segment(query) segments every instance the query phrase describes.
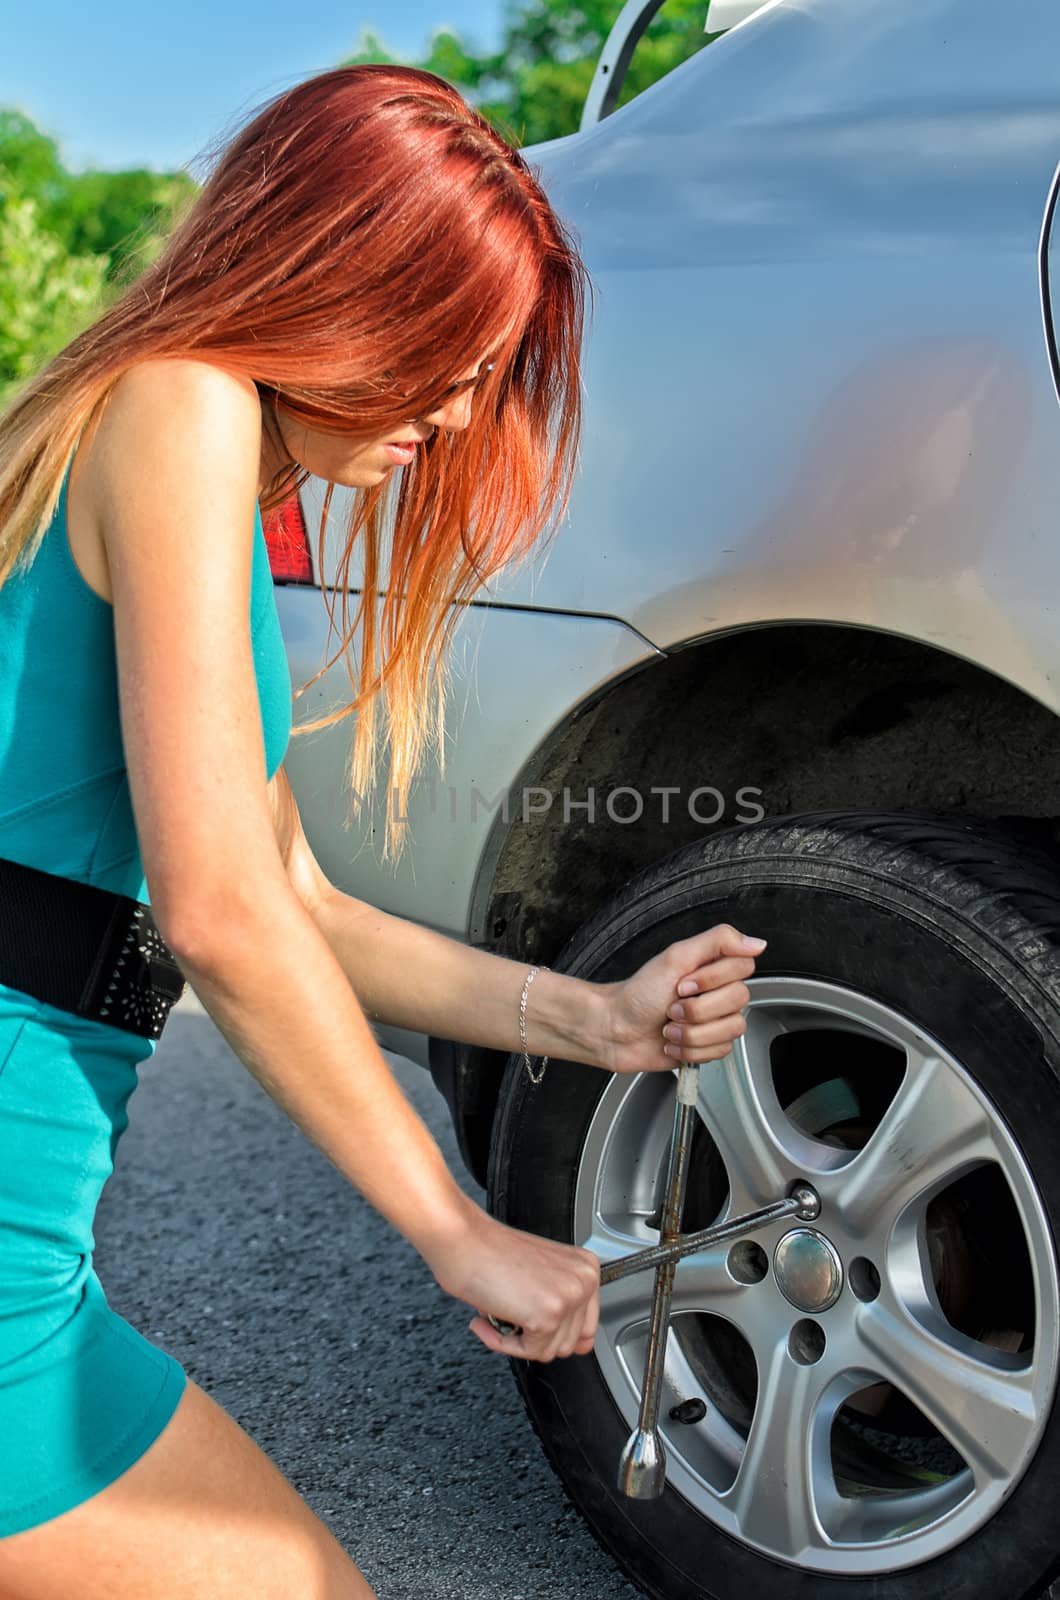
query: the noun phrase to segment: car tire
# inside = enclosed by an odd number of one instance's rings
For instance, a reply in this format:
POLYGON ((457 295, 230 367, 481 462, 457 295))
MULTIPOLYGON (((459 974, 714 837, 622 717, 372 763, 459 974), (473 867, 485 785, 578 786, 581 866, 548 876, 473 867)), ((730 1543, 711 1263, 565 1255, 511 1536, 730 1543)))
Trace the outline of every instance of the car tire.
MULTIPOLYGON (((601 1291, 601 1327, 593 1354, 553 1363, 512 1362, 530 1418, 566 1491, 625 1574, 655 1600, 818 1600, 824 1586, 833 1600, 1013 1600, 1042 1593, 1059 1570, 1060 1422, 1056 1406, 1060 1192, 1060 876, 1049 851, 990 823, 933 815, 817 812, 712 834, 643 871, 574 934, 553 967, 590 981, 616 982, 670 944, 723 921, 769 941, 749 982, 748 1029, 725 1061, 704 1064, 685 1229, 778 1197, 796 1177, 816 1185, 823 1204, 809 1249, 833 1248, 844 1274, 838 1300, 821 1310, 806 1282, 780 1283, 775 1245, 794 1224, 786 1220, 748 1241, 679 1266, 661 1417, 668 1462, 666 1492, 656 1501, 626 1500, 615 1486, 619 1458, 636 1416, 652 1276, 645 1272, 601 1291), (707 1410, 690 1424, 669 1417, 691 1388, 707 1410)), ((488 1196, 492 1213, 515 1227, 616 1255, 655 1241, 673 1099, 671 1074, 621 1076, 554 1059, 535 1087, 515 1054, 507 1065, 491 1144, 488 1196)))

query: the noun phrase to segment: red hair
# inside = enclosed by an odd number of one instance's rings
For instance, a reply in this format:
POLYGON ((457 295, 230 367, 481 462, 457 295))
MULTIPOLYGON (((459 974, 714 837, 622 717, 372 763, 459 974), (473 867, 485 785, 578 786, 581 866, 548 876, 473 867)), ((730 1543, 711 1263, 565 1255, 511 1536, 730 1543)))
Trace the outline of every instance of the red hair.
MULTIPOLYGON (((459 609, 490 576, 529 553, 567 505, 580 422, 579 354, 588 281, 576 250, 524 158, 442 79, 416 68, 362 64, 318 74, 273 99, 230 141, 165 250, 100 318, 47 364, 0 421, 0 584, 21 558, 31 560, 56 506, 62 476, 84 427, 103 405, 120 374, 141 359, 195 355, 253 379, 267 419, 273 406, 315 429, 376 438, 440 407, 470 363, 485 355, 494 366, 479 383, 470 426, 457 436, 438 431, 399 478, 353 495, 345 549, 335 581, 342 598, 339 646, 310 684, 344 654, 355 694, 349 706, 293 730, 304 733, 358 713, 348 773, 354 808, 372 780, 378 757, 376 706, 385 698, 392 777, 384 849, 404 840, 405 799, 424 745, 435 741, 443 770, 444 665, 459 609), (348 615, 349 565, 357 538, 363 540, 364 588, 352 625, 348 615), (390 546, 387 588, 379 618, 376 604, 384 537, 390 546), (360 668, 353 663, 353 639, 362 628, 360 668)), ((305 481, 306 473, 291 467, 266 487, 265 511, 305 481)), ((322 573, 329 488, 317 546, 322 573)))

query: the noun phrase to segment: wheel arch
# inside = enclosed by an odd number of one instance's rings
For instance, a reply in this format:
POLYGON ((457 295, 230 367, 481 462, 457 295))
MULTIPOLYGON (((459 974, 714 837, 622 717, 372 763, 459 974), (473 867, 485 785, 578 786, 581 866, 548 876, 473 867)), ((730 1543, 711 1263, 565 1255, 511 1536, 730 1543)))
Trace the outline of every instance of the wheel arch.
MULTIPOLYGON (((1056 713, 976 664, 914 639, 861 627, 787 623, 743 629, 694 642, 617 679, 589 705, 577 706, 527 762, 514 793, 533 786, 554 796, 547 813, 497 815, 476 885, 470 920, 470 941, 503 955, 549 965, 593 907, 643 867, 707 832, 751 820, 756 804, 769 816, 842 807, 877 811, 923 809, 1003 820, 1060 857, 1060 743, 1056 713), (699 787, 713 787, 725 801, 724 813, 713 823, 698 822, 688 811, 688 796, 699 787), (643 811, 636 825, 612 817, 634 810, 635 800, 613 795, 623 787, 641 795, 643 811), (676 786, 667 823, 653 787, 676 786), (595 820, 577 803, 595 793, 595 820), (740 801, 738 793, 756 788, 762 797, 740 801), (563 792, 569 795, 568 821, 563 818, 563 792)), ((432 1038, 430 1066, 451 1107, 464 1161, 482 1183, 505 1053, 432 1038)), ((719 799, 705 795, 695 802, 699 816, 717 811, 719 799)))

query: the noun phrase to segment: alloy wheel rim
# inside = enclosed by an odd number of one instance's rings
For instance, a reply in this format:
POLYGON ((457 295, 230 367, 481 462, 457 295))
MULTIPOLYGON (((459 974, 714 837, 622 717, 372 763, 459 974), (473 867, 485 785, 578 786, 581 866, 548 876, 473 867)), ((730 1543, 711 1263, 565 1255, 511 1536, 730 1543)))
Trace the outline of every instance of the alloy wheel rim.
MULTIPOLYGON (((997 1110, 957 1060, 911 1020, 851 989, 808 979, 752 978, 746 1032, 725 1061, 703 1064, 693 1174, 703 1180, 684 1225, 700 1227, 780 1198, 800 1179, 814 1186, 823 1210, 811 1228, 788 1221, 678 1263, 660 1417, 669 1484, 710 1522, 776 1561, 831 1574, 863 1575, 913 1566, 963 1542, 996 1511, 1031 1461, 1049 1414, 1057 1375, 1058 1281, 1049 1228, 1030 1170, 997 1110), (797 1232, 811 1235, 794 1304, 777 1279, 777 1254, 797 1232), (706 1415, 690 1423, 670 1420, 670 1409, 692 1397, 706 1400, 706 1415), (841 1280, 834 1296, 822 1289, 832 1259, 841 1280), (978 1259, 987 1232, 995 1261, 978 1259)), ((597 1105, 582 1153, 575 1189, 574 1237, 606 1262, 657 1240, 662 1178, 673 1113, 672 1076, 613 1077, 597 1105)), ((631 1430, 637 1419, 652 1283, 648 1273, 604 1287, 595 1353, 605 1382, 631 1430)))

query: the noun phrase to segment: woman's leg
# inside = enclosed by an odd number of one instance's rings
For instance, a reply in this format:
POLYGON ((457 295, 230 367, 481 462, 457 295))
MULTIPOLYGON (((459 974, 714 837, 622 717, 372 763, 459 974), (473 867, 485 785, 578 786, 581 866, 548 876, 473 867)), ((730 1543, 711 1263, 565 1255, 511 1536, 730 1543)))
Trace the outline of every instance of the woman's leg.
POLYGON ((0 1600, 188 1600, 375 1600, 374 1593, 352 1561, 279 1471, 230 1416, 189 1379, 173 1417, 144 1455, 107 1488, 52 1520, 0 1540, 0 1600))

